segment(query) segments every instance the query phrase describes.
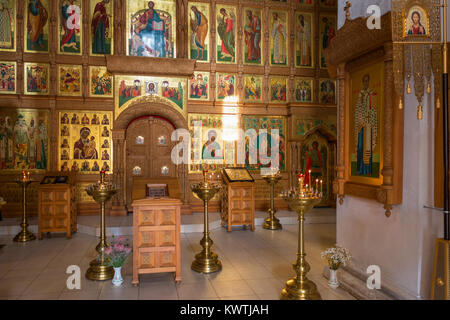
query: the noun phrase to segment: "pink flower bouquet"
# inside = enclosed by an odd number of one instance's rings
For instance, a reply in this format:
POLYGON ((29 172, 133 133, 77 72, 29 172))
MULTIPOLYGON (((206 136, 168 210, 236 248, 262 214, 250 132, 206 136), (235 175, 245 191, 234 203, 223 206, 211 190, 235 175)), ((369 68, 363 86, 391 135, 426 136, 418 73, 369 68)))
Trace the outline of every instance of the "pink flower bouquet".
POLYGON ((116 268, 118 267, 122 267, 125 261, 130 254, 132 250, 128 243, 128 240, 122 236, 116 237, 112 236, 110 244, 105 250, 105 257, 108 264, 116 268))

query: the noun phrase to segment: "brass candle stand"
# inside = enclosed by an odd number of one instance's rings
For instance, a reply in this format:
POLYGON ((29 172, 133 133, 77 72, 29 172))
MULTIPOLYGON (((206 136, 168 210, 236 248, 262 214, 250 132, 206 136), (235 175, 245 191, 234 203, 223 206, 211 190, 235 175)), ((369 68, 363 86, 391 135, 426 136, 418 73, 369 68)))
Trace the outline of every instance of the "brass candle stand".
POLYGON ((204 235, 199 244, 204 248, 201 252, 195 255, 195 260, 192 262, 191 269, 197 272, 206 274, 220 271, 222 267, 221 261, 218 259, 218 255, 212 252, 212 248, 213 242, 209 235, 208 203, 221 188, 220 184, 208 182, 206 176, 206 171, 203 171, 203 182, 192 184, 191 187, 192 191, 204 202, 204 235))
POLYGON ((106 182, 105 179, 105 172, 100 172, 100 180, 98 184, 94 184, 86 187, 86 191, 97 203, 101 205, 101 216, 100 237, 100 241, 95 249, 99 253, 98 258, 90 262, 90 266, 86 273, 86 278, 93 280, 100 280, 100 281, 112 279, 114 274, 114 269, 106 263, 105 254, 105 250, 108 245, 106 241, 105 209, 105 205, 118 190, 113 185, 106 182))
POLYGON ((274 207, 274 186, 280 181, 282 177, 278 173, 271 175, 266 175, 262 177, 269 185, 270 187, 270 208, 268 209, 269 217, 265 219, 263 226, 264 229, 273 230, 278 230, 282 229, 282 226, 279 220, 275 215, 276 211, 274 207))
POLYGON ((38 181, 31 180, 29 174, 23 171, 21 179, 14 181, 21 186, 22 192, 22 221, 20 225, 22 229, 14 238, 13 241, 18 242, 26 242, 31 241, 36 239, 36 236, 30 231, 27 228, 29 224, 28 224, 26 212, 26 201, 27 187, 32 183, 38 181))
POLYGON ((298 231, 298 246, 297 259, 293 264, 294 271, 296 272, 296 276, 286 282, 286 287, 282 289, 281 296, 281 300, 321 300, 321 296, 317 289, 316 285, 310 280, 306 276, 310 269, 310 266, 305 258, 306 255, 304 247, 304 226, 305 214, 313 208, 317 204, 321 202, 322 198, 322 192, 319 192, 318 187, 316 190, 304 188, 303 185, 303 176, 301 175, 299 182, 299 189, 287 192, 283 192, 282 195, 283 199, 287 202, 290 208, 298 213, 299 226, 298 231))

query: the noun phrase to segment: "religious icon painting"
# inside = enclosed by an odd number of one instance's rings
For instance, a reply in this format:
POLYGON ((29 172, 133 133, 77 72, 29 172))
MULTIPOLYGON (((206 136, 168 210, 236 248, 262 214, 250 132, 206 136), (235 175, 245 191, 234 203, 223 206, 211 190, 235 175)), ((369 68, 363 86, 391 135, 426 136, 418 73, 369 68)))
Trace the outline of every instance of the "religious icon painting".
POLYGON ((82 80, 82 66, 72 65, 58 65, 58 95, 73 96, 81 96, 82 92, 81 90, 82 80))
POLYGON ((132 56, 154 57, 165 58, 176 58, 176 9, 177 5, 175 0, 160 0, 156 1, 140 0, 126 0, 127 20, 127 55, 132 56))
POLYGON ((82 51, 82 0, 59 0, 58 15, 58 53, 62 54, 81 55, 82 51))
POLYGON ((49 23, 50 25, 49 16, 50 4, 49 0, 27 0, 25 6, 25 17, 24 52, 49 52, 49 23))
POLYGON ((328 141, 320 133, 316 132, 307 137, 302 144, 300 151, 300 159, 301 172, 305 172, 305 183, 314 187, 322 189, 323 195, 322 204, 325 204, 329 201, 331 185, 330 180, 331 180, 330 171, 332 171, 330 148, 328 141))
POLYGON ((227 74, 217 73, 216 75, 217 79, 216 84, 216 100, 225 100, 234 99, 236 96, 236 75, 232 74, 227 74))
POLYGON ((145 94, 144 81, 138 78, 126 77, 128 78, 121 78, 119 81, 117 77, 116 78, 119 82, 117 87, 116 85, 116 90, 118 90, 116 97, 118 100, 116 104, 119 109, 129 101, 134 98, 139 97, 145 94))
POLYGON ((187 78, 164 77, 124 76, 119 75, 114 77, 115 85, 114 84, 115 96, 115 116, 116 118, 133 103, 133 100, 137 98, 146 96, 148 98, 147 102, 153 100, 157 102, 163 99, 175 110, 181 113, 185 118, 187 113, 186 107, 188 96, 187 78))
POLYGON ((288 66, 288 39, 289 33, 288 12, 284 11, 274 10, 269 10, 270 20, 270 26, 269 30, 270 44, 270 48, 269 52, 270 56, 270 64, 274 66, 288 66))
POLYGON ((263 90, 263 76, 257 75, 245 75, 243 76, 244 88, 244 92, 243 94, 245 103, 246 102, 262 102, 263 90))
POLYGON ((189 173, 200 172, 203 170, 208 170, 213 171, 222 168, 227 164, 234 164, 235 160, 234 143, 229 144, 224 141, 222 133, 225 116, 216 114, 191 114, 188 115, 188 124, 191 135, 189 173), (196 127, 196 122, 201 122, 201 127, 196 127), (198 129, 200 130, 198 135, 193 133, 198 129))
POLYGON ((21 170, 41 171, 49 169, 49 151, 50 147, 49 120, 50 113, 48 110, 30 109, 0 108, 0 174, 9 173, 14 173, 21 170))
POLYGON ((403 22, 404 20, 403 29, 403 37, 414 36, 423 36, 428 37, 430 36, 429 25, 429 15, 427 10, 422 7, 418 5, 414 5, 407 9, 403 9, 403 22))
POLYGON ((201 62, 209 62, 209 34, 210 12, 210 7, 209 3, 193 2, 188 2, 189 22, 189 58, 194 59, 201 62))
POLYGON ((49 73, 50 75, 49 69, 50 69, 48 64, 32 63, 24 63, 24 88, 25 94, 36 95, 48 95, 50 91, 49 90, 49 73))
POLYGON ((307 6, 313 6, 314 4, 314 0, 296 0, 296 3, 307 6))
POLYGON ((16 36, 17 24, 16 20, 17 12, 17 0, 2 0, 0 3, 0 51, 16 51, 16 36))
POLYGON ((262 13, 263 9, 261 8, 246 7, 243 9, 244 15, 244 51, 243 49, 244 59, 243 57, 244 64, 256 65, 260 65, 263 63, 262 54, 263 51, 262 48, 263 41, 262 40, 263 31, 262 26, 262 13))
POLYGON ((295 78, 294 93, 294 98, 296 102, 305 103, 312 103, 314 98, 313 86, 314 80, 313 78, 295 78))
POLYGON ((16 62, 10 62, 0 61, 0 94, 15 94, 16 92, 16 62))
POLYGON ((327 8, 336 8, 337 6, 337 0, 319 0, 320 6, 320 7, 327 8))
POLYGON ((105 162, 109 166, 112 160, 112 145, 111 134, 112 126, 103 120, 112 118, 112 112, 98 111, 78 111, 68 110, 59 112, 59 132, 60 132, 58 144, 60 147, 58 153, 58 168, 79 172, 84 174, 97 173, 105 162), (67 122, 72 117, 73 121, 67 122))
POLYGON ((337 26, 337 19, 336 15, 320 15, 319 25, 320 35, 319 44, 320 42, 320 67, 326 69, 327 67, 325 60, 324 51, 330 44, 336 34, 337 26))
POLYGON ((269 78, 270 86, 270 97, 269 101, 272 103, 286 103, 288 100, 287 96, 288 92, 287 87, 288 78, 287 77, 279 76, 274 76, 269 78))
POLYGON ((114 16, 113 12, 114 8, 114 0, 90 0, 90 55, 113 55, 114 23, 114 16))
POLYGON ((236 63, 236 40, 237 20, 236 7, 227 5, 216 4, 216 27, 217 61, 219 63, 236 63))
POLYGON ((194 72, 194 74, 189 81, 189 99, 192 100, 209 100, 209 82, 210 76, 209 72, 194 72))
POLYGON ((350 93, 349 122, 348 133, 349 137, 348 156, 346 156, 348 168, 351 168, 350 173, 350 179, 356 182, 375 184, 382 183, 381 169, 382 167, 382 146, 383 126, 382 122, 383 116, 384 94, 384 73, 383 62, 369 65, 350 74, 350 93))
POLYGON ((296 67, 311 68, 314 66, 313 41, 314 43, 314 21, 312 13, 302 12, 295 12, 295 35, 296 39, 295 56, 295 61, 296 67))
POLYGON ((324 104, 336 104, 336 81, 331 79, 320 79, 319 82, 319 103, 324 104))
POLYGON ((279 159, 279 167, 280 171, 286 171, 286 120, 284 117, 274 116, 264 116, 242 115, 242 129, 246 132, 250 129, 254 129, 258 135, 251 135, 246 138, 245 145, 245 167, 249 170, 259 170, 262 168, 268 168, 272 164, 262 164, 270 161, 267 156, 262 155, 257 152, 252 152, 250 146, 254 146, 261 150, 263 149, 269 152, 278 153, 279 159), (272 142, 276 138, 272 139, 272 134, 274 129, 278 130, 279 138, 279 144, 272 147, 272 142), (261 132, 261 129, 268 130, 265 132, 261 132))
POLYGON ((158 82, 156 81, 149 80, 144 82, 145 86, 145 93, 148 95, 154 95, 158 94, 158 82))
POLYGON ((113 75, 108 72, 106 67, 96 66, 90 66, 89 70, 90 76, 89 75, 90 80, 90 84, 89 95, 92 97, 113 97, 113 75))

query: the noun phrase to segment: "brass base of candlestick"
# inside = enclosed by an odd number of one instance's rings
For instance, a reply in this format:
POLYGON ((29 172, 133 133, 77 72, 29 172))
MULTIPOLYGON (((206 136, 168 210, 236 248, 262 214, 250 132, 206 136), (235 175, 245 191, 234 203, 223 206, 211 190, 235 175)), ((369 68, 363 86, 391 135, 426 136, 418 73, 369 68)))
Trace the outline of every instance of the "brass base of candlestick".
POLYGON ((273 230, 281 230, 282 228, 282 226, 279 219, 274 216, 276 210, 274 210, 268 209, 269 217, 265 219, 263 226, 264 229, 273 230))
MULTIPOLYGON (((222 264, 220 260, 218 259, 218 255, 212 252, 208 254, 207 254, 205 249, 203 249, 203 251, 197 254, 196 253, 195 259, 192 263, 191 268, 193 270, 200 273, 205 273, 205 274, 217 272, 222 270, 222 264)), ((212 240, 210 244, 211 246, 212 244, 212 240)))
POLYGON ((91 261, 90 263, 90 267, 87 271, 86 273, 86 277, 90 280, 98 281, 102 281, 112 279, 114 275, 114 270, 112 266, 107 266, 103 263, 102 262, 95 259, 95 260, 91 261))
POLYGON ((18 242, 26 242, 31 241, 36 239, 36 236, 31 232, 26 229, 26 227, 22 227, 22 230, 14 237, 13 241, 18 242))
POLYGON ((281 296, 281 300, 321 300, 321 297, 319 293, 315 284, 311 280, 307 279, 298 283, 296 277, 286 282, 286 288, 282 289, 281 296))

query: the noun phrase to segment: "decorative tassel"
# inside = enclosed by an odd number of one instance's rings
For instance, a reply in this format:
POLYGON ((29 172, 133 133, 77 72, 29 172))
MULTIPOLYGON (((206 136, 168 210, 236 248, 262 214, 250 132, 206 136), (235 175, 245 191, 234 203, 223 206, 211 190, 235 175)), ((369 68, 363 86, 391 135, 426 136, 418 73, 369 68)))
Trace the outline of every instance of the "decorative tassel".
POLYGON ((429 82, 427 85, 427 93, 430 94, 431 92, 431 86, 429 82))
POLYGON ((417 108, 417 118, 418 120, 422 120, 423 118, 423 109, 422 105, 419 105, 417 108))
POLYGON ((407 93, 410 94, 411 94, 411 87, 409 82, 408 81, 407 88, 407 93))
POLYGON ((399 109, 402 110, 403 108, 403 103, 401 98, 399 101, 399 109))
POLYGON ((436 101, 436 109, 440 109, 441 105, 440 107, 440 101, 439 96, 436 101))

